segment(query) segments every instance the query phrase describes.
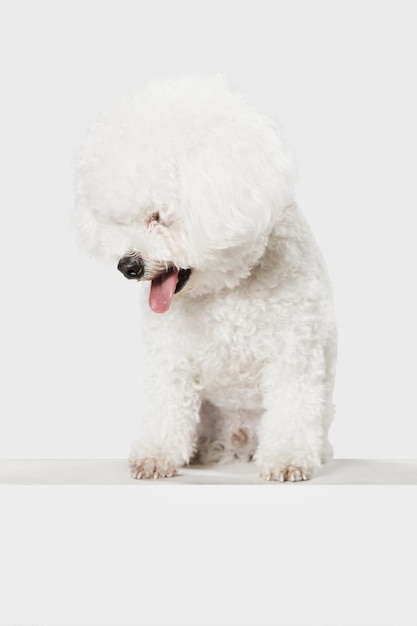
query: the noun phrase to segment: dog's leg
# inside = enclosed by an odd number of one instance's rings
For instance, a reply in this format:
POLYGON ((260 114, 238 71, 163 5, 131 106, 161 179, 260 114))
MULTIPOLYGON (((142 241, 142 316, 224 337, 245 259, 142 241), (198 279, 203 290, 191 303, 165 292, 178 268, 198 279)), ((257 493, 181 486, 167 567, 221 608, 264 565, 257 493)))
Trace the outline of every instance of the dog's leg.
POLYGON ((248 461, 252 459, 256 446, 256 429, 259 419, 259 411, 240 409, 232 410, 216 406, 208 401, 204 401, 201 407, 198 431, 197 454, 194 460, 198 464, 223 463, 231 463, 237 461, 248 461))
POLYGON ((333 394, 335 379, 335 374, 337 354, 337 335, 335 327, 326 346, 325 351, 326 379, 326 393, 325 391, 326 403, 323 424, 323 442, 321 455, 321 459, 324 464, 333 458, 333 448, 329 441, 328 433, 334 417, 335 411, 335 406, 333 402, 333 394))
POLYGON ((153 363, 147 373, 146 389, 147 395, 147 410, 143 418, 139 436, 132 447, 129 461, 132 478, 158 478, 174 476, 178 468, 188 463, 193 453, 196 440, 196 434, 199 417, 200 400, 199 395, 200 384, 196 376, 186 364, 177 364, 171 368, 164 364, 153 363))
POLYGON ((310 337, 310 331, 305 329, 304 335, 298 331, 290 336, 286 335, 286 346, 283 352, 275 362, 266 367, 264 374, 264 400, 265 412, 261 420, 258 431, 258 448, 255 455, 260 471, 261 477, 267 480, 292 481, 306 480, 310 478, 315 467, 319 466, 323 457, 323 446, 327 438, 329 403, 329 396, 332 386, 329 382, 328 364, 323 341, 310 337))

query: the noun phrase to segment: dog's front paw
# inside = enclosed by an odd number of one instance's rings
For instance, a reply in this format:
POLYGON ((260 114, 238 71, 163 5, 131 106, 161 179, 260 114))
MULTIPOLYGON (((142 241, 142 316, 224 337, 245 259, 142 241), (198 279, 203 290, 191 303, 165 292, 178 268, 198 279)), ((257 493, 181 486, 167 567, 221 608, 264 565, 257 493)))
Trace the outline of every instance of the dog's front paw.
POLYGON ((141 458, 131 457, 129 460, 129 464, 132 478, 138 479, 155 478, 153 479, 171 477, 177 475, 177 466, 172 462, 162 457, 157 457, 141 458))
POLYGON ((320 466, 320 455, 310 448, 293 450, 284 449, 268 446, 261 446, 256 452, 255 457, 259 470, 261 478, 268 481, 291 482, 299 482, 309 480, 313 475, 315 469, 320 466))
POLYGON ((288 481, 295 482, 309 480, 313 474, 313 466, 295 465, 279 465, 275 467, 268 467, 260 468, 260 477, 268 481, 273 480, 283 482, 288 481))

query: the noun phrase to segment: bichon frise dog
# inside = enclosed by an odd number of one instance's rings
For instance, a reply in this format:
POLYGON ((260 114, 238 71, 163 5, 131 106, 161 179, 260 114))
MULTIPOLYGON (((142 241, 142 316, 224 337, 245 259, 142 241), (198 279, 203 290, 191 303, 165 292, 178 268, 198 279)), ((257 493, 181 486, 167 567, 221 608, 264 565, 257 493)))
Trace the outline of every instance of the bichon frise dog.
POLYGON ((336 336, 330 283, 322 256, 295 200, 293 164, 275 122, 257 111, 220 76, 205 78, 188 78, 156 83, 117 102, 98 118, 90 130, 76 161, 76 225, 86 250, 113 262, 126 278, 141 281, 143 296, 143 319, 146 349, 146 401, 139 438, 132 448, 130 459, 132 474, 135 478, 168 477, 193 459, 202 462, 255 459, 264 480, 295 481, 310 479, 313 469, 332 455, 327 433, 334 413, 332 400, 336 347, 336 336))

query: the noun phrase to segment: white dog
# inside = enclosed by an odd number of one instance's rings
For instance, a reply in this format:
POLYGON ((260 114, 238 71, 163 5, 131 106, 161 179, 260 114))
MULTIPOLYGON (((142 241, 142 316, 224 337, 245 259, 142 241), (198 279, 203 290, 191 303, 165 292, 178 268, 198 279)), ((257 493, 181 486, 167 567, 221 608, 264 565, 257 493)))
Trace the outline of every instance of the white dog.
POLYGON ((327 435, 333 415, 332 397, 336 343, 331 288, 323 259, 295 201, 293 164, 275 123, 257 111, 220 76, 160 82, 126 97, 102 114, 90 130, 76 162, 76 197, 75 220, 82 242, 89 251, 114 262, 125 276, 142 282, 146 350, 146 405, 139 439, 132 449, 130 463, 135 478, 175 476, 178 468, 196 459, 200 462, 256 459, 261 476, 267 480, 307 480, 315 468, 333 454, 327 435))

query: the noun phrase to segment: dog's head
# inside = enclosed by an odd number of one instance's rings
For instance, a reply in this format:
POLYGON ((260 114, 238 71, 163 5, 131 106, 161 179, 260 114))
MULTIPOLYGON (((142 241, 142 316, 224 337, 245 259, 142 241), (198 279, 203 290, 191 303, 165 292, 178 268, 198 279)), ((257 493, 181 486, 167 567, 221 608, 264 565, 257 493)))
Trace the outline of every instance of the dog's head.
POLYGON ((284 148, 278 128, 270 119, 256 112, 243 96, 231 90, 221 76, 208 78, 190 78, 153 84, 138 93, 132 93, 104 112, 91 127, 76 161, 76 192, 75 221, 82 242, 89 251, 113 262, 128 279, 151 280, 150 305, 155 312, 167 312, 175 293, 201 294, 235 286, 247 276, 263 254, 271 231, 279 220, 283 208, 293 200, 293 163, 284 148))

